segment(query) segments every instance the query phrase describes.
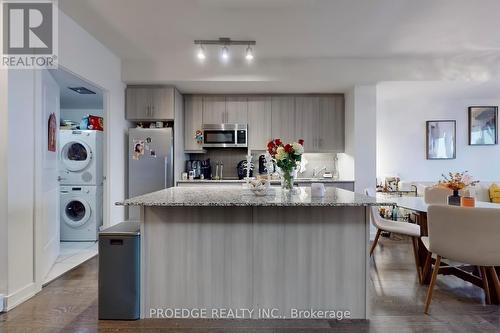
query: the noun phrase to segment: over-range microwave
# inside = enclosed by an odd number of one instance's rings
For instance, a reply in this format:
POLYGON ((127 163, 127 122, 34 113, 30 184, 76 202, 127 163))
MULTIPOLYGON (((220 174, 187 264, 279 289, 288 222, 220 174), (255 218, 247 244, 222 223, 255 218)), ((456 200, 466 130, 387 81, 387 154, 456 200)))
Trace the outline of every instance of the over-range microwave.
POLYGON ((212 147, 221 147, 225 148, 236 147, 242 147, 246 148, 248 146, 247 139, 247 124, 203 124, 203 147, 211 148, 212 147))

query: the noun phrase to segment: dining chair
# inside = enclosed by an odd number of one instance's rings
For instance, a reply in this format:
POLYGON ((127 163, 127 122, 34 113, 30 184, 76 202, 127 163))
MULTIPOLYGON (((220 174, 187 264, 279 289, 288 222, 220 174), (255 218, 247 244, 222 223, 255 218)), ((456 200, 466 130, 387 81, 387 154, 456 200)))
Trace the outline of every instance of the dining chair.
MULTIPOLYGON (((427 186, 424 190, 424 200, 426 204, 435 204, 448 205, 448 196, 452 195, 453 191, 447 188, 432 186, 427 186)), ((469 190, 462 190, 458 193, 463 196, 469 196, 469 190)))
MULTIPOLYGON (((428 222, 428 236, 420 238, 429 252, 428 266, 432 265, 430 258, 435 253, 436 258, 426 298, 424 312, 428 314, 433 292, 440 266, 441 259, 444 258, 466 264, 479 266, 484 289, 486 294, 486 303, 490 304, 488 279, 486 277, 486 271, 495 272, 493 276, 497 276, 494 266, 500 266, 500 209, 484 208, 475 208, 440 205, 429 205, 427 214, 428 222)), ((497 277, 492 287, 500 295, 500 284, 497 277)))
MULTIPOLYGON (((420 268, 418 252, 418 239, 421 234, 419 225, 406 222, 399 222, 386 219, 380 216, 379 209, 375 206, 371 206, 371 219, 372 223, 376 228, 377 230, 375 238, 370 249, 370 255, 371 257, 377 244, 382 231, 408 236, 411 238, 415 260, 419 281, 421 283, 422 273, 418 268, 420 268)), ((372 197, 375 197, 375 191, 370 188, 365 189, 365 194, 372 197)))

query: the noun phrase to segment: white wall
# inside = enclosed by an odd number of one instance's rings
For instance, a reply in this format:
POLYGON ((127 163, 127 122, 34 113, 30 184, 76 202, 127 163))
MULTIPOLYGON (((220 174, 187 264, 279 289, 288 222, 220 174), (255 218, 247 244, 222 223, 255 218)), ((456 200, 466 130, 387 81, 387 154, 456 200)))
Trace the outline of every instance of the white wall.
POLYGON ((108 190, 104 194, 104 205, 108 207, 104 221, 104 226, 108 226, 124 220, 124 207, 115 206, 114 202, 124 200, 126 183, 125 167, 127 156, 127 140, 126 136, 129 123, 125 120, 124 93, 125 86, 121 79, 121 63, 120 59, 84 30, 64 13, 60 11, 59 22, 60 29, 59 36, 59 64, 76 75, 92 83, 105 91, 103 105, 107 112, 105 121, 107 125, 105 133, 107 144, 104 152, 108 162, 104 167, 108 190))
MULTIPOLYGON (((61 119, 70 120, 80 123, 81 119, 89 114, 97 116, 104 117, 104 110, 102 109, 84 109, 62 108, 61 111, 61 119)), ((108 125, 107 124, 105 118, 104 120, 104 126, 108 125)))
MULTIPOLYGON (((473 98, 463 98, 463 91, 457 92, 455 96, 448 94, 442 97, 420 92, 416 95, 407 95, 401 99, 393 98, 380 102, 377 117, 377 177, 381 178, 387 175, 399 175, 403 180, 438 181, 443 173, 468 170, 474 178, 485 181, 492 180, 500 180, 500 146, 468 146, 468 106, 479 105, 500 105, 500 92, 497 99, 473 98), (457 158, 453 160, 426 160, 426 120, 457 120, 457 158)), ((383 96, 386 92, 380 91, 383 96)))
MULTIPOLYGON (((8 228, 7 223, 1 221, 7 221, 8 211, 8 156, 7 148, 8 136, 8 95, 7 91, 8 81, 8 70, 0 70, 0 294, 7 294, 8 290, 8 269, 8 228)), ((0 303, 0 308, 3 306, 0 303)))
POLYGON ((355 181, 355 191, 359 193, 363 193, 365 188, 375 186, 376 172, 376 129, 375 125, 378 120, 376 118, 376 110, 377 106, 376 97, 376 85, 358 85, 346 93, 346 108, 345 127, 346 139, 345 152, 342 162, 344 172, 348 175, 353 174, 355 181))
MULTIPOLYGON (((35 72, 31 70, 8 70, 8 112, 1 114, 1 125, 8 129, 1 131, 2 141, 0 156, 1 187, 0 192, 1 205, 7 205, 7 210, 1 209, 1 214, 8 214, 0 220, 0 294, 4 289, 8 310, 36 293, 40 287, 34 282, 34 216, 33 212, 34 202, 34 126, 40 126, 34 122, 35 106, 38 100, 35 94, 40 83, 35 72), (7 280, 3 279, 7 267, 7 280), (8 264, 4 263, 6 254, 8 264), (3 240, 7 234, 7 243, 3 240)), ((125 194, 126 133, 128 125, 124 118, 124 85, 121 80, 121 63, 119 59, 62 12, 60 12, 59 23, 59 62, 60 66, 77 76, 93 83, 105 91, 104 107, 107 111, 107 129, 106 134, 108 162, 105 166, 107 181, 104 203, 107 207, 104 223, 107 226, 122 221, 124 217, 123 207, 115 207, 114 202, 124 199, 125 194)), ((6 99, 0 97, 0 106, 4 106, 6 99)))

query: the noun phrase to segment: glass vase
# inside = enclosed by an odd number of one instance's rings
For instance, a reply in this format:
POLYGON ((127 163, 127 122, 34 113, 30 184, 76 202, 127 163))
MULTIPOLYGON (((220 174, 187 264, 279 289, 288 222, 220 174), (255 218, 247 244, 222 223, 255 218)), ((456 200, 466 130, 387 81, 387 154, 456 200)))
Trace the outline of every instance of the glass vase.
POLYGON ((453 190, 453 195, 448 196, 448 205, 452 205, 459 206, 461 205, 461 198, 458 190, 453 190))
POLYGON ((281 188, 285 191, 291 191, 293 190, 294 182, 296 174, 296 169, 294 168, 290 170, 281 170, 281 188))

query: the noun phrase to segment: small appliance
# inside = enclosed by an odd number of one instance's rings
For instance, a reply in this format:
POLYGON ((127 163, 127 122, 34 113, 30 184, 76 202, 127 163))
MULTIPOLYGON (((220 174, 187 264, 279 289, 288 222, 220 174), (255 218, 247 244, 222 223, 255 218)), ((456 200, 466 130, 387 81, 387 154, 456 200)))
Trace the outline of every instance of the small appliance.
POLYGON ((60 186, 60 214, 61 218, 60 233, 60 237, 61 241, 97 241, 99 228, 102 224, 102 203, 103 199, 102 190, 102 186, 60 186))
POLYGON ((202 161, 198 160, 189 160, 187 161, 186 162, 186 170, 185 170, 189 175, 192 170, 193 178, 195 179, 199 179, 201 174, 202 168, 202 161))
POLYGON ((201 166, 200 179, 203 174, 203 179, 210 179, 212 178, 212 174, 211 165, 210 159, 206 159, 201 161, 201 166))
POLYGON ((203 147, 210 148, 216 147, 223 148, 231 148, 238 147, 247 148, 247 124, 203 124, 203 147))
POLYGON ((60 142, 59 177, 61 185, 102 185, 103 181, 103 164, 102 131, 88 130, 60 130, 60 142))

